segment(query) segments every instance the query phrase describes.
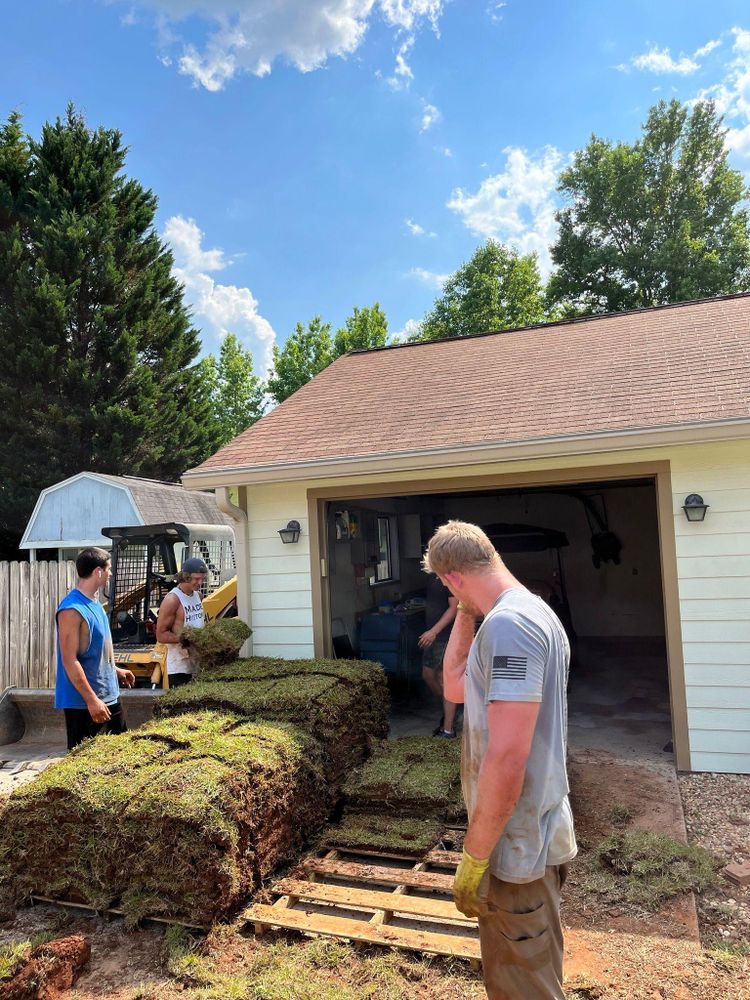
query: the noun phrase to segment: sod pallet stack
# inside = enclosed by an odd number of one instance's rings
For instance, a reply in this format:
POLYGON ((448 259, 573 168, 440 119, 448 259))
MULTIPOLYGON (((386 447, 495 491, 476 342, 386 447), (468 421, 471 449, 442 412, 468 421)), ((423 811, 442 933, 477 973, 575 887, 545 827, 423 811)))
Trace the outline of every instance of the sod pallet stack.
POLYGON ((156 706, 156 714, 162 717, 174 717, 186 712, 205 710, 229 712, 247 719, 263 719, 293 723, 311 734, 322 745, 329 801, 335 801, 346 778, 367 756, 370 740, 387 736, 389 706, 387 686, 382 668, 377 664, 362 661, 290 660, 250 658, 204 672, 197 681, 168 693, 156 706))
POLYGON ((379 743, 368 761, 347 780, 344 789, 346 808, 341 824, 328 828, 324 836, 325 845, 419 855, 426 851, 438 841, 447 823, 461 817, 463 810, 460 787, 460 745, 458 741, 437 740, 431 737, 409 737, 379 743))
POLYGON ((225 714, 203 712, 151 723, 131 733, 89 741, 11 796, 5 806, 0 852, 0 906, 9 907, 34 894, 83 902, 98 908, 119 906, 131 921, 146 915, 170 915, 204 925, 228 913, 280 864, 294 858, 311 832, 321 825, 325 815, 324 783, 320 747, 307 733, 289 724, 247 721, 225 714))

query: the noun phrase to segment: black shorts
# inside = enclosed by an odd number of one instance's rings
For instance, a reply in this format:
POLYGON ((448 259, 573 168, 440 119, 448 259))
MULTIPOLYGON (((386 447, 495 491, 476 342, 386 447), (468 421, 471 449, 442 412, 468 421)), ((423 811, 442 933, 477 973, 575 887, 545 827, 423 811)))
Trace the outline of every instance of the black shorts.
POLYGON ((87 738, 102 734, 111 735, 117 735, 127 731, 127 726, 121 704, 119 700, 115 703, 108 706, 111 716, 109 720, 103 723, 96 723, 92 719, 88 709, 64 709, 67 734, 67 748, 71 750, 87 738))
POLYGON ((191 682, 194 679, 192 674, 182 672, 180 673, 169 674, 169 685, 170 689, 180 687, 191 682))

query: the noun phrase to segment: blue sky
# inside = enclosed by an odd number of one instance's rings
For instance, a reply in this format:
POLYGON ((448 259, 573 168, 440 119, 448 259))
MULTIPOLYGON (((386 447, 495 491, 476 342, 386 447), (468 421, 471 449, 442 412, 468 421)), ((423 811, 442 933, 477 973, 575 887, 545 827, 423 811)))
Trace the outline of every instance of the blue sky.
POLYGON ((171 244, 206 350, 215 350, 222 331, 233 330, 253 351, 259 370, 298 322, 319 313, 336 328, 353 308, 380 301, 394 334, 406 329, 430 307, 442 281, 489 235, 538 254, 544 269, 553 234, 558 170, 593 131, 615 139, 633 139, 650 105, 661 97, 688 100, 707 93, 726 111, 733 164, 750 173, 750 9, 738 0, 605 3, 544 0, 173 0, 38 0, 25 4, 4 0, 0 42, 0 88, 3 116, 16 107, 33 135, 72 100, 91 124, 120 128, 130 149, 127 171, 159 194, 158 229, 171 244))

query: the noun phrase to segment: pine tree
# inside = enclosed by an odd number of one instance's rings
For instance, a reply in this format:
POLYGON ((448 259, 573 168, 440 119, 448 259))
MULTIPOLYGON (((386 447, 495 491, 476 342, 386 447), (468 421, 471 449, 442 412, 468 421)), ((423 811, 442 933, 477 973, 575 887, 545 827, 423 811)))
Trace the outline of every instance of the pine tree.
POLYGON ((0 546, 12 553, 41 488, 83 470, 173 479, 206 456, 209 450, 209 401, 195 361, 200 343, 183 302, 181 287, 172 274, 172 256, 154 229, 157 196, 123 173, 127 151, 117 130, 87 128, 83 117, 70 106, 64 119, 44 125, 39 142, 24 135, 20 115, 13 113, 0 131, 0 397, 0 546))

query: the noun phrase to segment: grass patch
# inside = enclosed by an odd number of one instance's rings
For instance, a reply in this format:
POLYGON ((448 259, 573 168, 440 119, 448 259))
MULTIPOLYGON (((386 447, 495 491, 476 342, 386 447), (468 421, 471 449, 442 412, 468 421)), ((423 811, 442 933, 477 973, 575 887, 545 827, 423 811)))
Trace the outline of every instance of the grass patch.
POLYGON ((181 636, 182 644, 189 649, 192 663, 204 670, 211 670, 236 659, 242 646, 252 633, 252 629, 241 619, 236 617, 217 619, 207 623, 204 627, 198 629, 187 626, 181 636))
POLYGON ((11 943, 0 947, 0 983, 11 979, 19 970, 28 959, 34 949, 56 937, 54 933, 41 932, 24 941, 11 943))
POLYGON ((628 806, 617 803, 611 809, 609 815, 609 819, 612 825, 619 827, 626 826, 632 820, 634 815, 632 810, 628 806))
POLYGON ((460 786, 460 745, 458 741, 437 740, 430 737, 409 737, 380 743, 372 756, 345 784, 345 795, 353 811, 437 819, 441 820, 462 808, 460 786))
POLYGON ((325 832, 323 844, 328 847, 342 847, 354 849, 391 851, 408 855, 420 856, 435 846, 443 831, 442 822, 428 818, 418 818, 395 816, 385 816, 363 813, 347 813, 339 825, 330 827, 325 832))
POLYGON ((716 882, 717 863, 707 851, 695 845, 685 845, 665 835, 638 831, 612 834, 601 842, 593 854, 598 864, 598 871, 590 871, 585 883, 587 889, 614 900, 629 903, 654 912, 668 899, 688 891, 701 892, 716 882))
POLYGON ((198 681, 170 692, 157 702, 156 714, 163 717, 204 710, 229 712, 247 719, 262 719, 294 723, 315 737, 323 747, 327 781, 331 799, 337 798, 345 777, 366 755, 371 737, 386 735, 388 730, 388 692, 382 668, 377 664, 355 661, 286 661, 257 658, 238 661, 201 676, 198 681))
POLYGON ((200 713, 151 723, 131 733, 88 741, 8 799, 0 845, 0 884, 16 903, 33 893, 84 902, 99 908, 120 905, 132 923, 145 915, 174 915, 204 925, 229 912, 280 864, 295 857, 306 838, 324 820, 324 788, 319 747, 305 732, 288 724, 251 722, 227 715, 200 713))

